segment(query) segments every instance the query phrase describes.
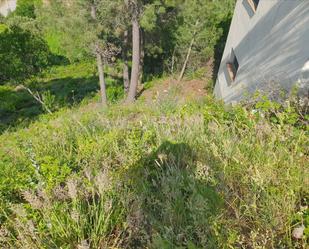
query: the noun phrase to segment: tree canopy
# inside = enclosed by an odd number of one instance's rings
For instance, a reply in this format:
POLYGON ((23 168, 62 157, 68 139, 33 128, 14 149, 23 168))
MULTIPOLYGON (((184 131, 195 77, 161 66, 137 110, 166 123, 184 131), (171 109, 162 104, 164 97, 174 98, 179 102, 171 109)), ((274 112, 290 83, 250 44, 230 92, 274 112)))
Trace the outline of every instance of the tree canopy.
MULTIPOLYGON (((37 62, 29 70, 29 65, 18 74, 20 79, 29 77, 31 73, 35 73, 43 69, 47 64, 47 49, 56 56, 66 58, 72 63, 87 60, 96 60, 101 90, 102 101, 106 103, 106 87, 105 76, 107 67, 114 65, 123 79, 124 90, 128 95, 128 101, 132 102, 136 97, 138 89, 144 81, 166 73, 179 74, 179 80, 187 73, 191 73, 202 68, 215 57, 215 48, 223 35, 226 27, 221 24, 230 19, 234 4, 234 0, 128 0, 65 0, 42 1, 38 0, 18 0, 16 11, 2 21, 9 27, 1 36, 7 36, 3 44, 2 57, 9 58, 5 51, 15 51, 12 41, 10 48, 3 46, 10 46, 10 39, 17 39, 12 37, 12 30, 28 33, 32 40, 29 44, 24 40, 19 44, 26 43, 23 52, 28 49, 33 58, 40 55, 41 59, 32 59, 37 62), (43 50, 39 53, 31 50, 31 42, 43 50)), ((12 58, 16 61, 18 57, 18 52, 12 58)), ((8 76, 2 76, 2 81, 7 80, 8 76)), ((23 63, 21 57, 19 61, 13 64, 23 63)), ((12 77, 11 70, 8 74, 12 77)))

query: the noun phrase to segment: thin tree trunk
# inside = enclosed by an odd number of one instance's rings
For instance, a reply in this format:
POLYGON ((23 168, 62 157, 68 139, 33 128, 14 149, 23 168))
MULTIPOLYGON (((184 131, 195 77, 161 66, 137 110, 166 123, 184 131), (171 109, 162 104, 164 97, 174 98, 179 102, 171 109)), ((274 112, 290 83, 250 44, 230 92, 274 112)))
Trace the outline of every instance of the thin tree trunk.
MULTIPOLYGON (((96 49, 95 53, 96 55, 97 65, 99 77, 100 92, 101 98, 101 102, 103 106, 107 106, 106 86, 105 82, 104 71, 102 56, 99 51, 98 43, 97 45, 96 43, 95 49, 96 49)), ((96 21, 96 10, 95 5, 91 5, 91 13, 90 13, 93 20, 96 21)))
POLYGON ((107 102, 106 89, 104 73, 103 66, 103 62, 101 54, 98 52, 96 52, 97 62, 97 64, 99 76, 100 89, 101 101, 104 106, 107 106, 107 102))
POLYGON ((124 65, 123 66, 123 75, 124 91, 127 93, 129 89, 130 82, 129 73, 129 69, 127 53, 128 51, 128 33, 127 29, 124 33, 124 44, 122 53, 124 65))
POLYGON ((136 96, 140 69, 140 28, 138 20, 137 15, 132 19, 132 45, 133 49, 132 50, 132 65, 131 78, 129 90, 127 100, 128 104, 134 101, 136 96))
POLYGON ((183 77, 188 64, 192 49, 195 41, 195 37, 197 32, 197 25, 199 24, 199 20, 197 20, 195 24, 195 27, 192 40, 191 40, 187 53, 186 58, 184 63, 180 74, 178 79, 178 83, 180 83, 180 81, 181 81, 183 77))
POLYGON ((182 79, 183 77, 188 63, 191 53, 192 49, 195 39, 196 38, 193 38, 190 43, 190 45, 187 52, 186 58, 184 63, 180 74, 178 80, 178 84, 182 79))
POLYGON ((138 83, 139 85, 142 84, 143 74, 144 59, 145 55, 144 44, 144 34, 142 30, 140 30, 140 60, 139 71, 140 69, 139 74, 139 81, 138 83))

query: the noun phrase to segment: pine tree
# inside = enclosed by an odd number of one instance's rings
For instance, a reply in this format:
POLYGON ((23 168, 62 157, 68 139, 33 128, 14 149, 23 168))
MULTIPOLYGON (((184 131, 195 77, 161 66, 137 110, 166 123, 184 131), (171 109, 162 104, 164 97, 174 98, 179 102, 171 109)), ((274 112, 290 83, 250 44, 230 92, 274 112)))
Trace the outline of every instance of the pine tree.
MULTIPOLYGON (((56 0, 51 1, 46 1, 44 5, 40 10, 41 14, 40 19, 46 30, 57 30, 58 34, 60 31, 62 39, 59 41, 66 52, 67 57, 72 61, 82 59, 91 56, 96 57, 99 79, 101 100, 103 105, 107 106, 106 87, 104 73, 104 66, 113 55, 117 52, 117 48, 107 40, 111 31, 108 25, 103 25, 107 23, 107 19, 112 18, 107 11, 103 20, 101 12, 102 6, 102 1, 88 0, 80 0, 76 1, 68 0, 64 1, 56 0)), ((110 1, 105 1, 105 3, 113 3, 110 1)))

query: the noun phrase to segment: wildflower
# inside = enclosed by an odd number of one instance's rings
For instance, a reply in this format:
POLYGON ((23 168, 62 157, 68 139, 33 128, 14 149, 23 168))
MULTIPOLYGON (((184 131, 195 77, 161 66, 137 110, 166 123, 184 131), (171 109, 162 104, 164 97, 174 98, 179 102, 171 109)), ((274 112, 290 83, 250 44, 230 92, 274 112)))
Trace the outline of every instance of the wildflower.
POLYGON ((259 112, 258 111, 257 109, 253 109, 251 112, 252 115, 253 113, 253 115, 259 112))
POLYGON ((47 223, 47 228, 52 229, 52 224, 49 220, 47 223))

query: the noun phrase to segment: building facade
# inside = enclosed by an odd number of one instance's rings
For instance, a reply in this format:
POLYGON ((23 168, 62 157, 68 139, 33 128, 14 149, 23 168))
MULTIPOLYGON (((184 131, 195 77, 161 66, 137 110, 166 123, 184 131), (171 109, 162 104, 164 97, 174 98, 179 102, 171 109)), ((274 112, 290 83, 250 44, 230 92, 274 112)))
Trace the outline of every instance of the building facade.
POLYGON ((295 84, 303 92, 308 92, 309 82, 309 0, 237 0, 235 10, 225 48, 219 70, 214 92, 216 97, 222 99, 227 103, 236 102, 259 89, 270 89, 275 86, 290 91, 295 84))
POLYGON ((8 14, 16 9, 16 6, 17 0, 0 0, 0 14, 4 16, 7 16, 8 14))

